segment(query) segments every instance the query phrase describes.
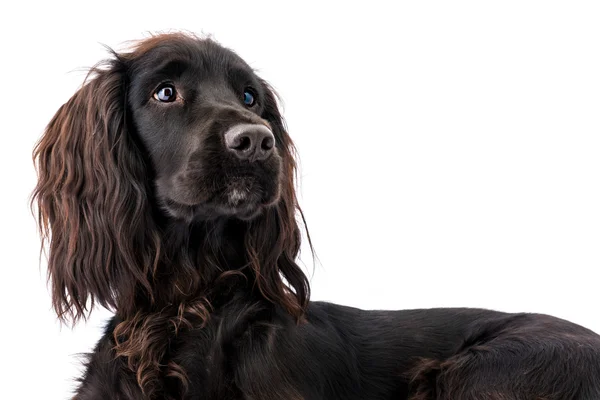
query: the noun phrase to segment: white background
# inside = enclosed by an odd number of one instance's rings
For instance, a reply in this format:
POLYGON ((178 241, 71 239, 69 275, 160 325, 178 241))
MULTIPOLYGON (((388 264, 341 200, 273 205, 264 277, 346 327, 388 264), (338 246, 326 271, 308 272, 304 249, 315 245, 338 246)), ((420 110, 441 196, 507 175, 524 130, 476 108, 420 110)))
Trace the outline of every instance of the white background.
POLYGON ((27 199, 36 181, 30 152, 53 113, 78 89, 87 68, 107 55, 100 42, 116 48, 126 40, 143 38, 148 31, 179 29, 207 33, 242 56, 278 89, 285 102, 285 115, 301 156, 301 199, 320 261, 314 268, 307 252, 303 258, 312 276, 313 298, 368 308, 392 309, 443 306, 464 306, 549 313, 600 331, 600 316, 597 311, 600 252, 600 9, 599 2, 506 1, 391 2, 352 6, 348 3, 259 2, 157 2, 9 2, 0 5, 0 67, 1 187, 0 262, 2 397, 8 399, 66 399, 74 386, 73 378, 80 374, 76 353, 88 351, 100 335, 99 328, 110 313, 100 310, 73 331, 56 323, 45 284, 45 264, 38 265, 38 237, 27 199))

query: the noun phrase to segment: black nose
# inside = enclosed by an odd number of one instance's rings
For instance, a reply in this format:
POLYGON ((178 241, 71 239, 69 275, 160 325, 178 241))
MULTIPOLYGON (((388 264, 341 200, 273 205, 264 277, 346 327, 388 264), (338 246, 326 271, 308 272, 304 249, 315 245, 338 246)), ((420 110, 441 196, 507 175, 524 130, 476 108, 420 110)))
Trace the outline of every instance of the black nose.
POLYGON ((269 157, 274 151, 274 145, 275 141, 274 136, 270 130, 266 126, 258 124, 240 124, 232 127, 227 130, 224 136, 227 149, 234 153, 240 159, 253 161, 258 160, 263 160, 269 157))

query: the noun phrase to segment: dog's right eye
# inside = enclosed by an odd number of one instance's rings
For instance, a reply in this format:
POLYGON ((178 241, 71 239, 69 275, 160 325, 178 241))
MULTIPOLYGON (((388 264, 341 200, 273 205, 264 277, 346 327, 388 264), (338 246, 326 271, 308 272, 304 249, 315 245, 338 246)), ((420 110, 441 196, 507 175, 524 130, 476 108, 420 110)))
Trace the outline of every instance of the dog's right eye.
POLYGON ((177 98, 177 94, 176 90, 174 86, 169 84, 166 84, 161 86, 155 91, 154 96, 155 99, 162 102, 174 102, 177 98))

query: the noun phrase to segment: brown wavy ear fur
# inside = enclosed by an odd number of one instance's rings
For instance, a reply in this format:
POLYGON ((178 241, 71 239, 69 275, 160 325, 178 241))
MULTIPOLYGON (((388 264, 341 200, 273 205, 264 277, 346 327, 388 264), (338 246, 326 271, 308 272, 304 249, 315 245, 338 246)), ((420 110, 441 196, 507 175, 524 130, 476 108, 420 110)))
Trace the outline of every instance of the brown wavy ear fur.
POLYGON ((38 221, 44 242, 48 243, 48 272, 52 287, 53 305, 60 319, 76 321, 87 316, 95 302, 114 311, 134 304, 133 297, 137 289, 142 289, 148 296, 152 297, 152 287, 148 277, 151 270, 156 267, 159 258, 160 242, 154 230, 147 195, 146 167, 140 152, 129 134, 125 118, 125 101, 126 79, 123 63, 117 57, 106 65, 93 68, 86 83, 54 116, 34 151, 39 176, 33 199, 38 205, 38 221))
MULTIPOLYGON (((295 148, 286 129, 284 120, 280 113, 277 103, 277 96, 275 92, 266 82, 261 81, 266 89, 265 110, 262 116, 269 122, 282 151, 283 169, 281 185, 281 197, 274 210, 251 222, 247 233, 245 247, 247 251, 249 260, 255 272, 256 282, 261 293, 269 300, 284 307, 292 315, 301 319, 310 297, 310 286, 305 274, 295 261, 299 253, 301 241, 301 235, 296 216, 296 212, 300 213, 301 220, 305 223, 303 214, 297 200, 295 188, 296 173, 295 148), (286 279, 288 286, 281 280, 281 275, 286 279), (293 293, 289 292, 288 285, 293 289, 293 293)), ((306 230, 311 248, 310 237, 306 230)))

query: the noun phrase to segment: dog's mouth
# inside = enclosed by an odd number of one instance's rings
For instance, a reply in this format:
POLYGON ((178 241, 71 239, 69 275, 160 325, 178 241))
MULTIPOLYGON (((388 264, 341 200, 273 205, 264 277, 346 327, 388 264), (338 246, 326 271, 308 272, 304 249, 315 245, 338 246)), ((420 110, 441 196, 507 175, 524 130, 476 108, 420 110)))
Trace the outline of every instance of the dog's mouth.
POLYGON ((242 205, 250 203, 257 203, 260 199, 260 189, 255 187, 257 186, 253 177, 237 177, 231 178, 227 184, 223 194, 223 199, 226 204, 232 207, 236 207, 242 205))
POLYGON ((280 190, 278 181, 262 183, 260 178, 252 175, 230 176, 223 182, 215 183, 211 185, 202 185, 193 191, 196 195, 190 196, 189 184, 176 188, 163 196, 162 207, 172 217, 188 220, 207 220, 222 217, 232 217, 244 220, 250 220, 257 216, 266 208, 270 207, 279 200, 280 190))
POLYGON ((269 185, 262 182, 257 177, 251 176, 236 176, 229 179, 221 195, 217 196, 216 202, 220 204, 222 209, 236 216, 245 216, 244 220, 249 215, 254 214, 262 209, 275 203, 279 197, 279 183, 269 185))

